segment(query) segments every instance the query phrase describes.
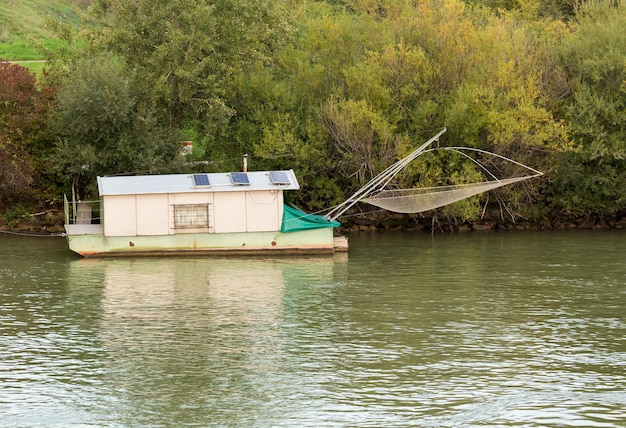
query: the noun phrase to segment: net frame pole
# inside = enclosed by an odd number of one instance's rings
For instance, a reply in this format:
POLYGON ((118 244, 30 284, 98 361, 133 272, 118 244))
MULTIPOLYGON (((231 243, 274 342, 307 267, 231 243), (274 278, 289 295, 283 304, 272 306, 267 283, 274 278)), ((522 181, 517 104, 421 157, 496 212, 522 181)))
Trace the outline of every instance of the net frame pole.
POLYGON ((448 130, 444 128, 408 155, 388 167, 372 179, 345 201, 337 206, 325 216, 328 221, 334 221, 349 209, 361 200, 376 190, 385 186, 388 182, 411 162, 426 150, 426 148, 439 139, 439 137, 448 130))
POLYGON ((499 181, 499 179, 490 172, 478 161, 467 154, 462 151, 464 150, 471 151, 485 154, 499 158, 504 160, 508 162, 519 166, 534 173, 534 175, 527 177, 532 178, 543 175, 545 174, 531 167, 499 154, 476 148, 466 147, 443 147, 441 148, 437 148, 426 150, 422 154, 438 150, 446 150, 454 152, 459 154, 465 157, 477 165, 478 167, 495 180, 499 181))
POLYGON ((431 148, 423 151, 421 155, 439 150, 444 150, 456 153, 465 157, 474 163, 486 174, 493 179, 477 183, 471 183, 425 188, 391 190, 382 190, 374 195, 366 196, 361 200, 367 203, 389 211, 404 213, 417 213, 440 207, 450 203, 510 184, 538 177, 545 174, 531 167, 501 155, 480 149, 465 147, 444 147, 440 148, 431 148), (482 163, 465 153, 464 150, 481 153, 502 159, 508 162, 519 166, 532 173, 531 174, 505 179, 499 179, 486 168, 482 163), (408 203, 404 203, 395 207, 390 206, 386 201, 393 199, 400 199, 404 201, 409 197, 408 192, 413 192, 420 191, 420 194, 415 196, 431 196, 431 200, 426 208, 416 209, 414 208, 408 209, 408 203), (432 195, 457 192, 461 189, 475 189, 463 197, 455 197, 444 203, 433 203, 432 195), (400 192, 404 193, 404 197, 395 195, 400 192), (395 196, 384 196, 391 194, 395 196), (433 192, 433 190, 438 190, 438 192, 433 192))

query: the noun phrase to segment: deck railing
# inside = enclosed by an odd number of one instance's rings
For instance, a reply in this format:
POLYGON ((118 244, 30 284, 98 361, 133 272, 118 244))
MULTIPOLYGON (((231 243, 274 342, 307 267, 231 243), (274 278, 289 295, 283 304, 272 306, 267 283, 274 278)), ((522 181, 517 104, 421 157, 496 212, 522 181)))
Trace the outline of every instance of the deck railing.
POLYGON ((101 217, 100 214, 100 201, 74 201, 76 200, 69 201, 66 195, 64 195, 64 204, 65 224, 100 224, 101 217))

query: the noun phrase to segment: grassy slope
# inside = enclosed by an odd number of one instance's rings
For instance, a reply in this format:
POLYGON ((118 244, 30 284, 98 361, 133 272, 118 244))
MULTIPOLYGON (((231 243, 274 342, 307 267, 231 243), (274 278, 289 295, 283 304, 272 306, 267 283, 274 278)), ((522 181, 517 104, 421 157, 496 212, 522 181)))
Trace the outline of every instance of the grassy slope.
POLYGON ((0 60, 32 60, 41 59, 41 54, 35 49, 30 41, 32 38, 45 41, 46 46, 52 47, 58 42, 43 26, 44 15, 50 15, 58 19, 77 22, 78 16, 76 12, 79 7, 86 7, 89 2, 88 0, 0 0, 0 60))

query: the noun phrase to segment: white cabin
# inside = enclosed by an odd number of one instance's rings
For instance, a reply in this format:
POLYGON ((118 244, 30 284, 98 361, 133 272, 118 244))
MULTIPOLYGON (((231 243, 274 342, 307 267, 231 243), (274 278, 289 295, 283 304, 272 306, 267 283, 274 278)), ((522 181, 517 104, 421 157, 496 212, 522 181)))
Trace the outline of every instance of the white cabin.
POLYGON ((299 190, 299 185, 293 170, 273 171, 186 174, 143 176, 98 177, 98 188, 102 203, 102 219, 103 233, 105 237, 165 235, 201 233, 224 233, 280 231, 284 207, 283 190, 299 190))

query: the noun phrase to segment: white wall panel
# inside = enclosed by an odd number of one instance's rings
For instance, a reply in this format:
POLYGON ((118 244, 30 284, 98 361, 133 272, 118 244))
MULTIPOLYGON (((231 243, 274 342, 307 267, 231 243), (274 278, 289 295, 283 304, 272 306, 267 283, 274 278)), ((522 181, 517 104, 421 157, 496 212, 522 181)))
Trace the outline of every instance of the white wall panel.
POLYGON ((137 195, 136 201, 137 205, 137 235, 167 235, 169 230, 169 209, 168 196, 165 194, 149 194, 145 195, 137 195))
POLYGON ((136 221, 136 195, 113 195, 104 197, 104 232, 105 236, 134 236, 137 234, 136 221))

